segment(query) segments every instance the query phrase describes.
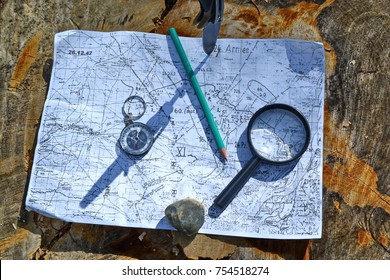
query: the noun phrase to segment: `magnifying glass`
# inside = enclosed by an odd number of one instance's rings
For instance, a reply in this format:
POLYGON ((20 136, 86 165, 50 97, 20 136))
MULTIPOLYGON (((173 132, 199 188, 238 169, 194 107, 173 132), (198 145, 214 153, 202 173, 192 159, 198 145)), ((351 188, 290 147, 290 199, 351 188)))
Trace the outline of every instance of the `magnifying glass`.
POLYGON ((261 162, 276 165, 281 165, 289 163, 300 158, 306 150, 310 141, 310 127, 305 117, 297 109, 285 104, 272 104, 263 107, 254 114, 250 120, 248 125, 247 134, 249 145, 253 155, 249 161, 244 167, 215 199, 214 204, 222 209, 225 209, 248 181, 261 162))

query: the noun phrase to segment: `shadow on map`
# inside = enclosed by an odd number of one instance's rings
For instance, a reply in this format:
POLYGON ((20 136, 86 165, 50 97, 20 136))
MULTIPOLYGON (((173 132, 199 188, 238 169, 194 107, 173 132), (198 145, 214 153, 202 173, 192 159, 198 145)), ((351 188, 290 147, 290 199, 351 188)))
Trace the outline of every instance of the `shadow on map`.
MULTIPOLYGON (((298 159, 283 165, 276 165, 265 162, 261 162, 258 168, 254 172, 251 177, 252 178, 264 182, 272 182, 277 181, 283 178, 289 174, 295 167, 300 159, 298 159)), ((247 137, 247 129, 245 129, 241 135, 238 141, 237 153, 242 169, 249 161, 253 155, 251 151, 247 137)), ((227 208, 222 209, 213 203, 208 210, 208 215, 212 218, 218 218, 223 212, 227 208)), ((234 204, 234 198, 232 202, 234 204)))
MULTIPOLYGON (((83 198, 79 204, 81 208, 85 209, 98 197, 104 192, 109 193, 112 182, 123 173, 126 177, 131 167, 144 158, 146 154, 138 156, 131 156, 126 154, 120 147, 119 141, 116 144, 116 158, 95 183, 83 198)), ((146 124, 155 130, 154 138, 155 142, 157 139, 164 130, 170 121, 170 116, 173 111, 173 106, 177 99, 183 97, 184 92, 191 86, 187 85, 190 83, 180 59, 177 53, 174 45, 169 36, 167 36, 167 40, 169 52, 174 65, 180 75, 183 82, 183 86, 176 88, 175 94, 172 99, 164 103, 159 110, 146 124)), ((196 111, 209 143, 211 149, 216 157, 222 162, 224 161, 214 140, 213 136, 203 112, 200 109, 196 111)), ((201 107, 195 93, 191 92, 188 97, 190 100, 194 108, 201 108, 201 107)), ((198 73, 209 57, 205 56, 198 66, 194 70, 194 74, 198 73)), ((106 194, 102 194, 104 199, 106 194)), ((132 181, 129 176, 129 181, 132 181)))
MULTIPOLYGON (((91 188, 81 201, 79 205, 84 209, 105 191, 109 192, 109 189, 112 182, 123 172, 124 176, 128 176, 130 168, 145 157, 147 153, 137 156, 128 155, 122 150, 118 140, 115 145, 116 158, 91 188)), ((154 141, 156 141, 168 124, 170 120, 170 115, 173 110, 173 105, 180 96, 180 92, 177 91, 173 98, 163 104, 153 117, 148 120, 146 124, 150 127, 154 128, 154 141)), ((130 182, 132 177, 127 177, 130 182)))
MULTIPOLYGON (((312 42, 307 41, 307 42, 292 40, 286 40, 285 42, 286 54, 289 61, 291 70, 292 70, 300 75, 307 75, 311 71, 319 67, 317 66, 324 64, 320 61, 323 59, 323 46, 319 44, 314 45, 312 42)), ((326 71, 323 68, 322 71, 326 71)))

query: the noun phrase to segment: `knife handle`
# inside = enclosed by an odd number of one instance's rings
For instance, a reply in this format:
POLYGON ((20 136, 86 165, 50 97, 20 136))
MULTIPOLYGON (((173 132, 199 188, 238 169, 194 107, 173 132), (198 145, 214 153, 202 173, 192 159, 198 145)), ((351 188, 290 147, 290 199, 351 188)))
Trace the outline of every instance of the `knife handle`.
POLYGON ((209 22, 215 22, 217 9, 217 1, 219 0, 198 0, 200 4, 200 10, 193 22, 194 25, 197 25, 197 28, 203 29, 209 22))

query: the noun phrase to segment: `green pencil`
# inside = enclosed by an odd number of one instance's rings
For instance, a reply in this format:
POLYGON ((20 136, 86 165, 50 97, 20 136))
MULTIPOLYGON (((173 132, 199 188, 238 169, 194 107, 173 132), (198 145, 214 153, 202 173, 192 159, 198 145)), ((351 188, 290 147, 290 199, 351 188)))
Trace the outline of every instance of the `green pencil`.
POLYGON ((195 74, 188 59, 186 55, 175 28, 170 28, 169 31, 170 35, 178 53, 183 64, 186 72, 195 91, 197 97, 200 103, 205 116, 209 126, 212 132, 220 152, 225 159, 227 159, 227 154, 225 146, 218 129, 212 114, 208 105, 205 97, 201 89, 195 74))

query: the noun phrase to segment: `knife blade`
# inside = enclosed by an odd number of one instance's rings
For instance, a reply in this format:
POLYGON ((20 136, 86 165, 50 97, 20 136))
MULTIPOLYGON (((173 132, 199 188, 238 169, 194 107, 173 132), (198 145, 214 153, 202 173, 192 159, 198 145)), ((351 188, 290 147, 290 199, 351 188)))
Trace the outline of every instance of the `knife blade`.
POLYGON ((217 40, 221 22, 217 22, 215 23, 209 22, 203 30, 202 36, 203 48, 206 54, 211 54, 214 49, 216 45, 217 40))
POLYGON ((203 48, 206 54, 210 54, 215 48, 218 36, 220 30, 220 26, 223 18, 224 6, 224 0, 199 0, 200 6, 200 11, 196 17, 193 23, 199 28, 203 28, 202 36, 203 48))

